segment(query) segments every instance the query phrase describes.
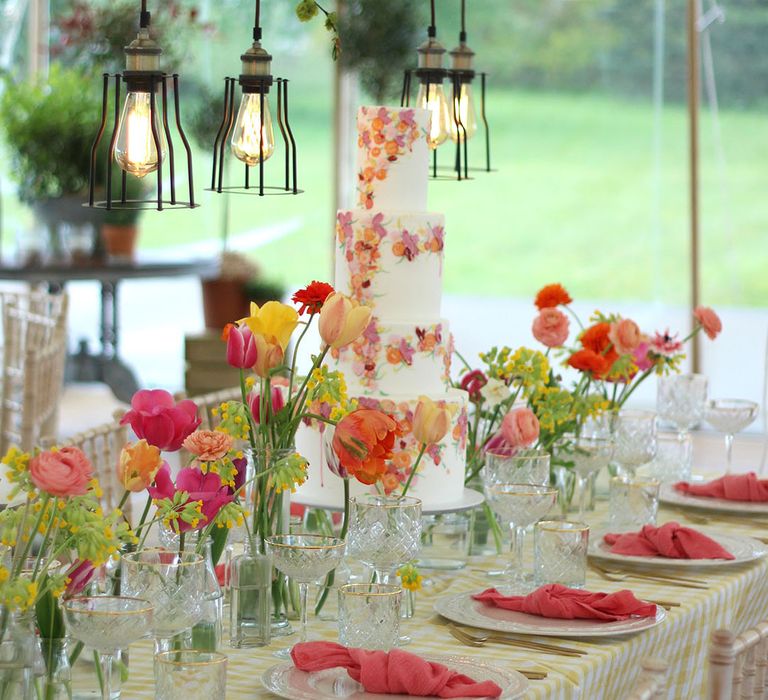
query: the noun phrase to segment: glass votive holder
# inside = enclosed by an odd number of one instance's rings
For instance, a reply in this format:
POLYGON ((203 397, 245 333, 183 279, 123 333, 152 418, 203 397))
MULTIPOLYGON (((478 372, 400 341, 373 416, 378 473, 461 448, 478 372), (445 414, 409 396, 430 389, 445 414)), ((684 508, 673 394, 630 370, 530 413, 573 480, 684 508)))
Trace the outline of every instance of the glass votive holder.
POLYGON ((226 674, 228 657, 222 653, 194 650, 173 650, 159 653, 155 655, 156 700, 190 700, 215 698, 224 700, 226 693, 226 674))
POLYGON ((617 476, 610 479, 609 494, 609 515, 608 524, 611 532, 624 532, 637 530, 648 524, 655 525, 658 509, 660 484, 658 480, 645 477, 633 477, 617 476))
POLYGON ((691 435, 686 433, 681 434, 674 432, 658 432, 657 437, 657 448, 655 457, 650 463, 642 468, 642 475, 656 479, 663 484, 690 480, 692 471, 693 455, 693 445, 691 435))
POLYGON ((339 603, 338 626, 340 643, 347 646, 381 650, 389 650, 396 646, 400 635, 400 611, 403 592, 399 586, 386 584, 360 583, 343 585, 339 589, 339 603))
POLYGON ((534 530, 534 582, 537 587, 549 583, 557 583, 573 588, 583 588, 586 580, 587 557, 590 526, 581 522, 558 520, 546 520, 536 523, 534 530))

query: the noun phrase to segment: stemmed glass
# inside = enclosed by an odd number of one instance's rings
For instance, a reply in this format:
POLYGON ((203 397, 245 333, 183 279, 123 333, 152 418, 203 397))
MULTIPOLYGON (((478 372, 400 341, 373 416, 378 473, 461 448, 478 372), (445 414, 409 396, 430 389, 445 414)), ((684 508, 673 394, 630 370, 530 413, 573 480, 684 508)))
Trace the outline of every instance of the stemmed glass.
POLYGON ((684 374, 658 377, 657 390, 657 412, 661 418, 673 424, 682 438, 692 428, 702 420, 704 413, 707 391, 707 378, 700 374, 684 374))
POLYGON ((531 590, 530 577, 525 575, 523 565, 523 545, 526 528, 544 517, 556 503, 558 492, 555 487, 527 484, 496 483, 486 489, 486 496, 490 506, 503 522, 508 523, 512 531, 512 567, 510 573, 508 594, 525 594, 531 590))
POLYGON ((74 597, 63 604, 67 626, 73 637, 98 651, 100 655, 102 700, 111 700, 111 672, 114 656, 132 643, 149 634, 153 616, 153 605, 147 600, 139 598, 123 596, 74 597))
POLYGON ((201 618, 203 611, 202 604, 206 594, 206 572, 205 561, 201 555, 191 552, 178 552, 160 549, 146 549, 124 555, 121 560, 121 592, 128 596, 144 598, 153 601, 152 633, 155 638, 155 653, 170 650, 172 639, 175 635, 194 626, 201 618))
POLYGON ((376 495, 356 496, 350 500, 350 517, 348 535, 349 555, 374 569, 377 583, 389 583, 397 568, 414 559, 420 550, 422 525, 420 500, 412 497, 391 497, 376 495))
POLYGON ((613 461, 618 465, 621 475, 634 476, 637 468, 653 460, 656 454, 657 446, 657 427, 656 414, 650 411, 634 410, 622 410, 613 417, 611 422, 614 444, 613 461))
POLYGON ((578 512, 579 520, 582 520, 587 508, 587 501, 590 479, 609 463, 612 457, 614 449, 614 442, 611 438, 602 437, 569 435, 564 437, 558 444, 558 454, 560 461, 572 461, 575 480, 575 485, 579 492, 578 512))
POLYGON ((550 482, 550 453, 540 449, 522 449, 512 455, 490 452, 486 453, 485 463, 482 472, 484 486, 489 486, 495 483, 525 483, 545 485, 550 482))
MULTIPOLYGON (((314 534, 295 534, 291 535, 277 535, 266 538, 267 551, 271 554, 274 567, 298 583, 300 596, 300 642, 305 642, 307 637, 307 601, 309 584, 326 575, 338 565, 343 557, 345 548, 345 541, 338 538, 314 534)), ((281 658, 290 658, 290 646, 275 652, 275 655, 281 658)))
POLYGON ((735 399, 715 399, 707 402, 705 409, 705 420, 715 429, 725 434, 726 462, 726 473, 730 473, 732 464, 732 448, 735 434, 747 427, 754 421, 757 416, 759 408, 758 404, 752 401, 735 399))

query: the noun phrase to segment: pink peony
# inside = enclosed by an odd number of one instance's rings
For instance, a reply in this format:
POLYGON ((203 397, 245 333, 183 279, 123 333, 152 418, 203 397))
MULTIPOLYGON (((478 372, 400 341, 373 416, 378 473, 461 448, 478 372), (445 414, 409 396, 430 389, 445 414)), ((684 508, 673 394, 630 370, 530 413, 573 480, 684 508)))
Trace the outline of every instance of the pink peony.
MULTIPOLYGON (((260 412, 261 397, 259 393, 252 391, 247 398, 247 402, 253 419, 256 424, 260 424, 261 420, 261 410, 260 412)), ((279 387, 271 386, 272 402, 272 415, 274 416, 284 407, 285 403, 283 394, 283 390, 279 387)))
POLYGON ((621 319, 610 325, 608 337, 617 353, 621 355, 633 354, 642 341, 642 334, 637 324, 633 321, 629 319, 621 319))
POLYGON ((534 413, 528 408, 518 408, 512 410, 505 415, 501 424, 501 432, 506 442, 515 447, 522 447, 531 445, 536 441, 539 435, 540 428, 538 419, 534 413))
POLYGON ((694 316, 701 326, 708 337, 713 340, 717 337, 722 330, 722 324, 721 320, 715 311, 708 307, 699 306, 694 311, 694 316))
POLYGON ((40 453, 30 460, 29 467, 30 478, 37 488, 53 496, 64 497, 83 495, 87 492, 89 483, 93 476, 93 466, 84 453, 76 447, 64 447, 57 450, 45 451, 40 453))
POLYGON ((177 405, 169 391, 159 390, 140 390, 132 397, 131 408, 121 420, 121 424, 129 423, 137 437, 165 451, 178 451, 187 437, 200 425, 201 419, 197 418, 197 407, 191 400, 182 400, 177 405))
POLYGON ((532 326, 532 331, 534 338, 546 346, 551 348, 560 347, 566 342, 569 332, 569 321, 565 314, 556 308, 544 308, 534 320, 532 326))
POLYGON ((197 430, 189 435, 183 442, 183 447, 192 454, 196 456, 201 462, 212 462, 221 459, 232 449, 233 443, 233 437, 220 431, 202 430, 197 430))

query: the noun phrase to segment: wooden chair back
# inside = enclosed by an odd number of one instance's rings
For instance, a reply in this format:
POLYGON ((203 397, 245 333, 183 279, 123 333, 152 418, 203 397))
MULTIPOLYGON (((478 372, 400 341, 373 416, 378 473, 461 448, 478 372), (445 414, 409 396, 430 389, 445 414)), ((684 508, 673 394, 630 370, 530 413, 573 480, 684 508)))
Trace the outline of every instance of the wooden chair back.
POLYGON ((709 700, 765 700, 768 696, 768 621, 764 621, 737 636, 729 630, 716 630, 712 635, 709 660, 709 700))
POLYGON ((667 662, 657 657, 646 657, 641 660, 641 671, 638 681, 633 690, 624 700, 660 700, 668 698, 667 684, 668 666, 667 662))

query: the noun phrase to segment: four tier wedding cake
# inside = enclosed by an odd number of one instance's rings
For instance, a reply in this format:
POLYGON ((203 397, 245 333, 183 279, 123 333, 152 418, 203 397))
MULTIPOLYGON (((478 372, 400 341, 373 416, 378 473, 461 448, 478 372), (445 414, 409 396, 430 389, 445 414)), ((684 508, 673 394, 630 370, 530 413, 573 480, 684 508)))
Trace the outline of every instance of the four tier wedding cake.
MULTIPOLYGON (((426 138, 429 114, 425 109, 378 107, 361 107, 358 116, 357 184, 358 208, 337 213, 335 289, 373 308, 373 319, 361 338, 329 356, 329 368, 343 371, 350 396, 357 397, 360 407, 377 408, 394 415, 409 428, 419 396, 424 395, 451 408, 453 426, 443 441, 427 450, 408 493, 422 499, 425 510, 462 501, 467 430, 467 393, 449 387, 452 340, 447 321, 440 317, 445 230, 443 214, 426 212, 429 151, 426 138)), ((343 500, 341 480, 328 470, 321 425, 299 430, 296 448, 310 461, 309 476, 294 500, 315 505, 341 506, 343 500)), ((409 433, 396 444, 390 471, 404 482, 420 449, 409 433)), ((353 494, 370 488, 354 482, 353 494)))

